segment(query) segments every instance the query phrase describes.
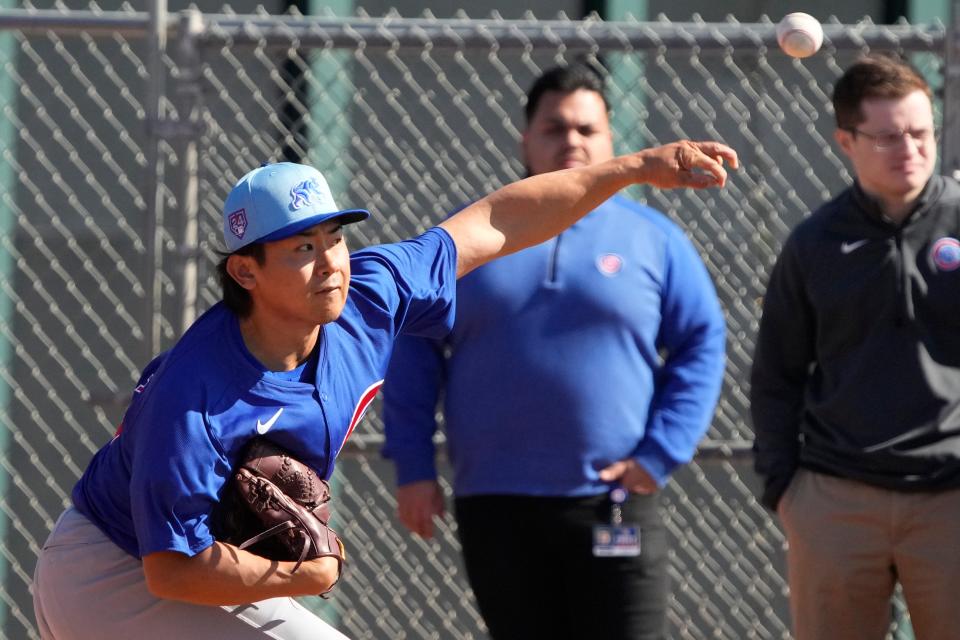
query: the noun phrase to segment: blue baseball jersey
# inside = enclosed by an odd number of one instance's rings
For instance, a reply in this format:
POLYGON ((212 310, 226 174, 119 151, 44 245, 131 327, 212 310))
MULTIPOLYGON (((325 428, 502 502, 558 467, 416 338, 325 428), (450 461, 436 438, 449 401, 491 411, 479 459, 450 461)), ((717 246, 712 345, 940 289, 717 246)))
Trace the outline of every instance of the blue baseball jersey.
POLYGON ((395 337, 401 332, 441 338, 452 327, 456 286, 456 249, 450 236, 439 227, 409 241, 364 249, 351 255, 351 281, 347 302, 339 319, 323 326, 308 382, 266 373, 243 344, 237 317, 220 302, 198 319, 171 350, 155 358, 143 372, 117 435, 95 455, 73 491, 73 504, 121 548, 138 558, 157 551, 178 551, 192 556, 214 543, 209 526, 210 513, 246 442, 262 433, 329 479, 335 458, 381 386, 395 337))

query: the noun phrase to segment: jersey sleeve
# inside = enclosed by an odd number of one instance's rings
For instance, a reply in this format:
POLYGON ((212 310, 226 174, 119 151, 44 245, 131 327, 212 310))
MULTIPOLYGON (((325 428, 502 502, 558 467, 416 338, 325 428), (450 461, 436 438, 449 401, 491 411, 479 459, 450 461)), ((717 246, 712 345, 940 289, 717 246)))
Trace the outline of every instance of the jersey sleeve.
POLYGON ((449 234, 441 228, 434 228, 417 237, 398 243, 375 246, 354 253, 351 257, 351 296, 365 307, 362 311, 364 318, 382 314, 391 321, 394 335, 402 333, 437 338, 445 336, 452 329, 455 313, 457 248, 449 234))
POLYGON ((132 438, 130 493, 132 518, 141 557, 157 551, 176 551, 192 556, 211 545, 214 539, 209 529, 209 516, 230 470, 226 456, 210 434, 203 410, 202 390, 175 389, 167 380, 153 388, 131 428, 136 432, 123 433, 123 438, 132 438))
POLYGON ((657 342, 658 349, 665 354, 663 366, 657 373, 656 391, 653 397, 644 437, 634 456, 661 486, 676 467, 691 460, 699 442, 708 429, 720 392, 725 364, 725 320, 708 272, 692 245, 678 228, 669 237, 661 304, 662 317, 657 342))

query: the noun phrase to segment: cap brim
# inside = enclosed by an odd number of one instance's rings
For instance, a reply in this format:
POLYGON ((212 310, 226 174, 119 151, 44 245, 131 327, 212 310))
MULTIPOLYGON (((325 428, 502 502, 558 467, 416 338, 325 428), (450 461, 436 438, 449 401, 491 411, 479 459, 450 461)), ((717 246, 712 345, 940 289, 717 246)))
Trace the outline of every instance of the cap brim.
POLYGON ((268 242, 280 240, 290 237, 300 232, 329 220, 336 219, 343 224, 348 224, 363 221, 370 216, 368 211, 361 209, 350 209, 334 212, 320 214, 295 221, 284 227, 251 242, 268 242))

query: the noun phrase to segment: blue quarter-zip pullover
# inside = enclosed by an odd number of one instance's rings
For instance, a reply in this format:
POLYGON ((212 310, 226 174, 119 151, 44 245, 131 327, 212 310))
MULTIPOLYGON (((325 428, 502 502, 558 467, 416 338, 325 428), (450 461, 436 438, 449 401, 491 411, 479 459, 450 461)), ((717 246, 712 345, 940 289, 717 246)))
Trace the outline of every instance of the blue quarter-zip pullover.
POLYGON ((597 478, 598 471, 616 460, 635 457, 662 486, 675 467, 690 460, 711 419, 720 388, 724 364, 724 319, 709 275, 688 239, 676 225, 653 209, 616 196, 556 238, 484 266, 458 281, 456 322, 452 334, 443 342, 404 336, 397 341, 384 388, 385 454, 396 462, 399 484, 435 478, 435 410, 441 397, 456 495, 501 494, 580 496, 602 493, 609 487, 597 478))

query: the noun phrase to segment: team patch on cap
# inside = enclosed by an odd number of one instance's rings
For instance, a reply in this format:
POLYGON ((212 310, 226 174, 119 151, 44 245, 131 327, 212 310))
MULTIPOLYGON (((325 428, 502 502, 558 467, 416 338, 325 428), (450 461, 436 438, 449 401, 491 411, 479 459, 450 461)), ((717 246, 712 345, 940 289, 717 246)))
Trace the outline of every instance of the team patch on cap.
POLYGON ((248 224, 244 209, 238 209, 228 215, 229 227, 232 233, 238 238, 243 238, 248 224))
POLYGON ((323 192, 317 180, 311 178, 301 182, 291 189, 290 193, 291 197, 290 208, 293 210, 297 210, 303 207, 313 204, 313 196, 322 196, 323 192))
POLYGON ((596 265, 599 271, 605 276, 612 277, 619 273, 623 266, 623 260, 619 255, 611 253, 599 255, 596 261, 596 265))
POLYGON ((934 242, 930 251, 931 258, 937 268, 941 271, 952 271, 960 267, 960 241, 951 237, 945 237, 934 242))

